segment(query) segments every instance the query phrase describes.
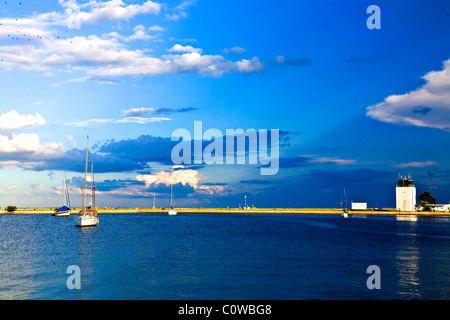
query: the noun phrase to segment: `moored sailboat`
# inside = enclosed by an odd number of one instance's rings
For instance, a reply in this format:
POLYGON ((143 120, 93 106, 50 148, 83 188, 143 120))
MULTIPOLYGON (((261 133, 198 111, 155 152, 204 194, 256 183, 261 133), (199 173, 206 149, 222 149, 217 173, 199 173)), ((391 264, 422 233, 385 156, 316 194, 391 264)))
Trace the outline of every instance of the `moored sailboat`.
POLYGON ((345 189, 344 190, 342 204, 343 208, 343 212, 341 214, 342 217, 347 218, 348 218, 348 214, 346 210, 346 206, 347 200, 345 189))
POLYGON ((82 192, 82 207, 78 214, 75 218, 75 222, 76 226, 82 227, 89 226, 94 226, 98 225, 99 221, 98 217, 98 213, 95 207, 95 192, 93 170, 93 164, 92 167, 91 194, 91 199, 92 203, 89 208, 86 208, 86 181, 87 177, 88 157, 89 137, 87 137, 86 160, 85 164, 84 181, 82 192))
POLYGON ((173 186, 171 183, 171 189, 170 204, 170 210, 168 211, 168 215, 175 215, 178 213, 173 209, 172 196, 173 186))
POLYGON ((64 202, 63 206, 57 209, 56 209, 54 213, 51 214, 54 216, 66 217, 70 216, 71 211, 70 207, 70 199, 68 190, 67 185, 66 179, 66 175, 64 173, 64 179, 63 190, 64 188, 63 194, 64 202))

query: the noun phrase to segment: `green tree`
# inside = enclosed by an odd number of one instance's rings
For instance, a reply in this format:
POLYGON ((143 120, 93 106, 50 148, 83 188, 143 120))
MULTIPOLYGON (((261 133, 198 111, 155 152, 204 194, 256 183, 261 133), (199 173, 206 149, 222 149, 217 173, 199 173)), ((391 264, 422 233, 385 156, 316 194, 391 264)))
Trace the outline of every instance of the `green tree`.
POLYGON ((430 192, 428 191, 424 191, 421 195, 420 193, 419 199, 421 203, 423 202, 427 202, 429 204, 436 204, 436 198, 432 196, 430 192))
POLYGON ((6 209, 6 211, 10 213, 14 212, 17 208, 16 206, 7 206, 6 209))

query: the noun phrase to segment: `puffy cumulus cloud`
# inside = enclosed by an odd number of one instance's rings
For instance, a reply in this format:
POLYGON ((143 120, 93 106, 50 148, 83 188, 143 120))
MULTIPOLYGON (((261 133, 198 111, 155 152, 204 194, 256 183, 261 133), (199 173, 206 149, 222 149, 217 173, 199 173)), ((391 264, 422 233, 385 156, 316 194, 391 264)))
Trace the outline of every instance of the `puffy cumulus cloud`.
POLYGON ((15 110, 11 110, 6 113, 0 114, 0 132, 8 132, 23 129, 33 128, 33 127, 45 125, 46 123, 45 119, 38 113, 34 115, 29 115, 19 114, 19 112, 15 110))
POLYGON ((170 49, 171 54, 158 57, 149 56, 145 50, 128 50, 119 37, 101 37, 94 35, 84 37, 80 36, 61 39, 54 38, 42 39, 39 44, 27 43, 22 45, 6 46, 0 46, 0 55, 2 59, 0 66, 6 69, 17 69, 42 71, 55 70, 64 70, 69 72, 74 70, 83 71, 88 75, 85 79, 97 79, 101 77, 115 77, 149 75, 170 74, 197 73, 204 76, 219 77, 229 73, 244 73, 257 72, 264 69, 264 64, 256 57, 234 61, 228 60, 220 55, 205 55, 201 53, 202 49, 195 48, 188 46, 175 45, 170 49))
POLYGON ((183 169, 183 166, 174 166, 171 171, 167 172, 166 171, 162 171, 152 175, 137 175, 135 180, 144 182, 147 188, 151 186, 156 186, 163 184, 167 186, 172 185, 181 184, 184 186, 189 186, 193 188, 198 194, 209 195, 223 195, 227 194, 228 190, 228 185, 215 185, 209 184, 201 185, 201 182, 207 179, 197 171, 190 169, 183 169))
POLYGON ((208 195, 227 195, 228 193, 228 186, 226 185, 202 185, 201 187, 200 185, 197 191, 198 193, 208 195))
MULTIPOLYGON (((19 69, 46 72, 51 71, 66 72, 81 71, 86 75, 73 81, 93 80, 105 83, 114 83, 109 77, 134 76, 168 74, 197 73, 203 76, 218 77, 228 73, 245 73, 261 71, 264 67, 257 57, 235 61, 229 60, 220 55, 204 55, 202 49, 176 44, 169 49, 169 54, 158 57, 150 55, 151 48, 139 49, 126 47, 130 41, 155 39, 155 33, 163 31, 162 27, 156 25, 147 28, 140 24, 134 27, 132 35, 124 36, 115 31, 101 35, 87 34, 90 30, 88 26, 108 22, 128 20, 139 14, 158 14, 165 6, 148 0, 142 4, 125 4, 121 0, 104 1, 90 1, 80 5, 75 0, 64 1, 59 1, 65 12, 44 13, 17 19, 5 18, 0 29, 0 39, 15 39, 0 46, 0 68, 10 70, 19 69), (87 25, 75 36, 71 36, 67 33, 60 34, 70 21, 78 21, 80 26, 87 25)), ((176 8, 177 14, 183 14, 196 1, 185 1, 176 8)), ((235 47, 233 51, 243 52, 242 48, 235 47)))
MULTIPOLYGON (((74 0, 59 0, 59 3, 64 10, 60 12, 36 13, 29 17, 15 18, 2 18, 2 28, 0 28, 0 38, 22 38, 26 40, 30 39, 30 43, 34 44, 42 40, 52 38, 59 32, 58 27, 67 27, 72 24, 79 23, 80 28, 83 24, 92 25, 123 20, 128 20, 140 14, 151 14, 158 15, 162 8, 162 4, 150 1, 147 1, 142 4, 133 4, 127 5, 122 1, 118 0, 106 1, 91 1, 81 4, 74 0), (17 33, 18 29, 21 32, 17 33)), ((137 33, 136 37, 140 36, 137 33)))
POLYGON ((146 186, 163 184, 168 186, 181 183, 183 186, 188 185, 195 189, 199 189, 199 183, 205 179, 198 171, 190 169, 185 170, 177 170, 168 172, 162 171, 152 175, 136 175, 136 180, 145 182, 146 186))
POLYGON ((25 153, 44 154, 54 154, 59 152, 63 150, 63 146, 62 143, 50 143, 45 145, 41 145, 39 137, 36 133, 22 133, 16 135, 12 134, 11 138, 4 135, 0 135, 0 152, 5 153, 20 153, 27 152, 25 153))
POLYGON ((146 40, 153 39, 151 38, 153 37, 146 33, 146 30, 144 26, 143 25, 139 25, 135 27, 134 28, 134 34, 126 38, 125 37, 125 41, 142 40, 146 40))
POLYGON ((169 48, 169 52, 179 52, 188 53, 195 52, 200 54, 204 51, 201 49, 190 46, 191 45, 183 46, 179 44, 175 44, 170 50, 169 48))
POLYGON ((72 19, 81 21, 79 23, 93 24, 97 24, 111 21, 124 20, 128 20, 140 14, 153 14, 158 15, 163 5, 157 2, 147 1, 141 4, 132 4, 126 5, 122 0, 100 1, 90 1, 84 4, 79 4, 73 0, 59 0, 60 5, 65 9, 67 14, 72 16, 72 19))
POLYGON ((130 53, 130 59, 124 59, 121 64, 112 64, 102 65, 95 69, 87 70, 98 76, 114 77, 121 76, 155 75, 164 74, 196 73, 203 76, 218 77, 231 73, 247 73, 260 71, 265 67, 256 56, 250 60, 244 59, 236 62, 228 60, 220 55, 203 55, 199 52, 188 52, 181 54, 173 54, 165 55, 160 58, 150 57, 137 52, 130 53))
POLYGON ((39 113, 28 115, 20 114, 15 110, 11 110, 8 112, 0 115, 0 161, 13 161, 25 156, 32 157, 37 157, 45 155, 52 155, 57 153, 63 151, 63 143, 50 143, 43 145, 41 144, 40 139, 37 133, 23 133, 15 134, 14 131, 24 129, 33 128, 37 126, 41 126, 46 124, 45 120, 39 113))
POLYGON ((403 124, 424 127, 429 127, 450 131, 450 59, 444 62, 444 68, 439 71, 432 71, 426 74, 423 78, 426 82, 421 88, 402 95, 393 95, 389 96, 382 102, 367 108, 367 116, 380 121, 395 124, 403 124))

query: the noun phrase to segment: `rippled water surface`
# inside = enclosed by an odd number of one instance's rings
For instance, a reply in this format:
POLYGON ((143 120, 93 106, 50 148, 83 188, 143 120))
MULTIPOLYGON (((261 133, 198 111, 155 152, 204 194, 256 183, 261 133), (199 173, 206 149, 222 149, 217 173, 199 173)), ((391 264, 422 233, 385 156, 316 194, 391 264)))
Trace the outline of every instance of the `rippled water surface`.
POLYGON ((75 228, 73 219, 43 215, 0 215, 0 299, 290 299, 450 299, 450 218, 437 218, 399 219, 395 217, 351 217, 347 219, 332 215, 287 215, 181 214, 170 216, 159 214, 100 214, 100 226, 92 228, 75 228), (66 283, 68 277, 67 268, 72 265, 80 266, 81 275, 81 290, 68 290, 66 283), (366 272, 369 265, 377 265, 380 269, 381 289, 368 290, 366 283, 369 276, 366 272))

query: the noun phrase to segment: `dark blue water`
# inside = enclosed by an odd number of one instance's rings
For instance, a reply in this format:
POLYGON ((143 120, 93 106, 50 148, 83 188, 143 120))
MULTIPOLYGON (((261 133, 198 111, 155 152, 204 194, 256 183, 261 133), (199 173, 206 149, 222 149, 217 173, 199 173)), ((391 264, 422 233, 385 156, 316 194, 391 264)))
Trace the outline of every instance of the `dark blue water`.
POLYGON ((92 228, 75 228, 73 219, 43 215, 0 215, 0 299, 290 299, 450 299, 450 218, 420 218, 416 221, 399 221, 394 217, 344 218, 326 215, 260 215, 180 214, 173 216, 158 214, 100 214, 100 226, 92 228), (80 266, 81 273, 81 290, 68 290, 66 283, 68 277, 67 268, 72 265, 80 266), (380 269, 381 289, 368 290, 366 283, 368 276, 366 270, 369 265, 377 265, 380 269))

